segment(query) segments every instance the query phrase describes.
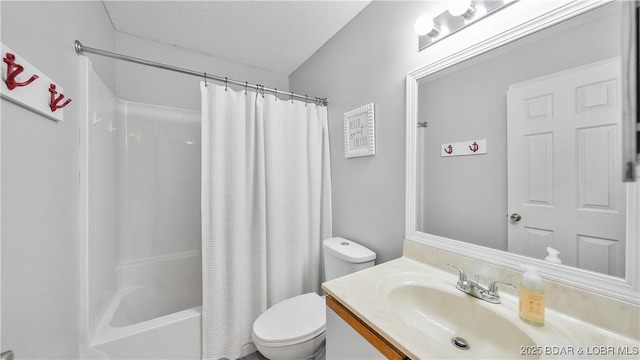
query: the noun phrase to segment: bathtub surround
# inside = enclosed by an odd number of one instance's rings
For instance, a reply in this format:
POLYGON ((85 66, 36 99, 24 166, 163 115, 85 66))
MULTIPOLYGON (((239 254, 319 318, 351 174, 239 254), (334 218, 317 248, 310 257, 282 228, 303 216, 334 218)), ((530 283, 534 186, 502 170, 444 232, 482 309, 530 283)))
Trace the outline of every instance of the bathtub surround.
MULTIPOLYGON (((119 284, 138 285, 144 278, 125 275, 132 268, 149 268, 148 264, 159 261, 170 261, 174 258, 187 257, 200 250, 200 124, 198 111, 167 106, 139 103, 121 100, 117 103, 119 123, 113 126, 117 128, 112 135, 118 135, 118 179, 119 183, 118 226, 118 262, 119 284)), ((192 296, 199 297, 200 279, 188 276, 181 280, 194 286, 183 289, 195 292, 192 296)), ((144 270, 148 282, 160 283, 166 273, 144 270)), ((98 131, 108 124, 91 126, 98 131)))
POLYGON ((82 252, 86 257, 81 274, 80 301, 80 330, 82 337, 81 343, 88 343, 95 336, 97 325, 103 313, 116 293, 117 283, 116 268, 118 264, 118 238, 119 234, 118 195, 118 136, 107 130, 111 127, 121 127, 122 122, 118 121, 117 96, 95 70, 91 61, 84 57, 81 62, 85 76, 82 102, 87 104, 87 113, 82 116, 86 119, 80 123, 83 141, 80 153, 80 163, 87 167, 80 184, 81 224, 81 231, 87 240, 82 252))
POLYGON ((202 217, 203 291, 202 333, 203 359, 239 358, 243 346, 250 343, 253 322, 263 311, 282 300, 308 292, 318 292, 321 279, 320 254, 321 241, 331 236, 331 185, 326 107, 299 101, 278 100, 274 95, 241 90, 236 91, 223 85, 202 82, 202 217))
POLYGON ((81 280, 81 327, 80 358, 151 359, 166 357, 177 359, 191 359, 200 357, 201 254, 200 243, 200 111, 126 101, 117 96, 93 69, 91 59, 82 56, 81 60, 86 75, 83 101, 87 103, 86 121, 81 122, 81 163, 83 171, 81 178, 81 206, 87 212, 81 212, 85 257, 81 280))

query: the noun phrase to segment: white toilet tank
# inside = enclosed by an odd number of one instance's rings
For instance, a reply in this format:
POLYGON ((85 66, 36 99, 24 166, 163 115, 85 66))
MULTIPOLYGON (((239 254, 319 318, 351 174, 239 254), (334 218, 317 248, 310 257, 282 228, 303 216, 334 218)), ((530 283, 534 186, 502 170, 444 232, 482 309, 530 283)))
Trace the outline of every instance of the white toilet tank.
POLYGON ((339 237, 334 237, 323 241, 324 266, 325 282, 372 266, 375 264, 376 254, 371 250, 352 241, 339 237))

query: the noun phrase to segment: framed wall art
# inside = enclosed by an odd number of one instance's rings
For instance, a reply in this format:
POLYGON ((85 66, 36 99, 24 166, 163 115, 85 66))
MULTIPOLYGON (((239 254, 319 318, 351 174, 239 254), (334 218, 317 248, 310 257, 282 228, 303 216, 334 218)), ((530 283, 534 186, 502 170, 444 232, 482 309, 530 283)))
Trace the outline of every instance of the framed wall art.
POLYGON ((375 155, 375 135, 374 112, 374 103, 370 103, 345 113, 344 114, 345 153, 345 158, 350 158, 375 155))

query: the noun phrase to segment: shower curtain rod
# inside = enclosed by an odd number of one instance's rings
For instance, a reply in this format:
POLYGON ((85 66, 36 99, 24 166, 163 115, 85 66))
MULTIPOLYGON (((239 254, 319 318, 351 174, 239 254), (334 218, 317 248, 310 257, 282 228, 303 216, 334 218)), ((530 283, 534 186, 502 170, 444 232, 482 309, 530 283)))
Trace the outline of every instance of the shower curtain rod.
POLYGON ((84 45, 79 41, 75 39, 74 46, 75 50, 78 55, 89 53, 121 60, 162 69, 212 80, 222 82, 226 84, 232 84, 239 85, 246 88, 254 88, 259 92, 265 92, 281 94, 294 98, 317 104, 323 106, 328 106, 327 98, 309 97, 306 95, 302 95, 291 92, 286 92, 272 88, 268 88, 259 84, 252 84, 214 75, 210 75, 205 72, 200 72, 142 59, 90 47, 84 45))

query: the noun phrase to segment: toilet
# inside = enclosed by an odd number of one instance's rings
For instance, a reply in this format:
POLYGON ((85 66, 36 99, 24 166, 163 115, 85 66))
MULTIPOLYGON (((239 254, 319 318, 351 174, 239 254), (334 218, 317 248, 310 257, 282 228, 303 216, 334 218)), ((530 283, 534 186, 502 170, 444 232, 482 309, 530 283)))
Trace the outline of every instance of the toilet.
MULTIPOLYGON (((313 292, 296 296, 275 304, 258 317, 254 323, 252 336, 255 346, 262 355, 271 360, 290 359, 302 360, 311 359, 318 360, 324 357, 324 349, 326 322, 326 306, 324 298, 313 292)), ((337 237, 323 240, 324 270, 326 281, 339 277, 373 266, 375 262, 376 254, 372 251, 352 241, 337 237)))

